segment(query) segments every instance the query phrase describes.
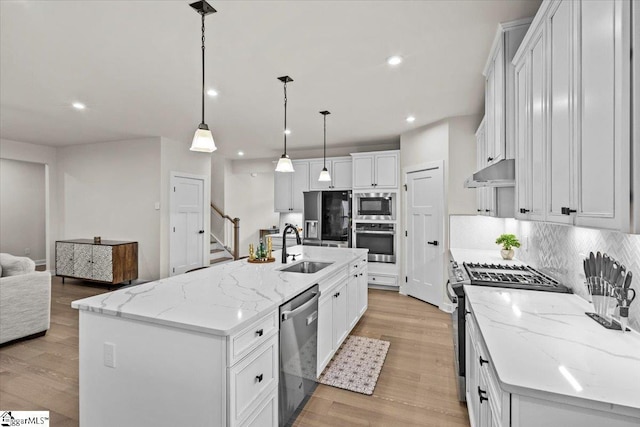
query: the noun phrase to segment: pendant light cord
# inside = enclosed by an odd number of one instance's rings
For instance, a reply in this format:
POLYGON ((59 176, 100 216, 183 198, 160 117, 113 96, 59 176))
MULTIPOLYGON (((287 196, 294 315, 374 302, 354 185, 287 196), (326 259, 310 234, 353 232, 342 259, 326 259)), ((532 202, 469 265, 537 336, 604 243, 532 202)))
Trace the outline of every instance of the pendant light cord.
POLYGON ((205 124, 205 13, 203 12, 201 13, 202 21, 202 78, 202 120, 201 124, 205 124))
POLYGON ((287 152, 286 148, 287 138, 287 83, 285 79, 284 86, 284 155, 286 156, 287 152))
POLYGON ((324 159, 323 166, 325 171, 326 169, 326 114, 324 114, 324 145, 323 143, 324 148, 324 152, 323 157, 324 155, 324 159))

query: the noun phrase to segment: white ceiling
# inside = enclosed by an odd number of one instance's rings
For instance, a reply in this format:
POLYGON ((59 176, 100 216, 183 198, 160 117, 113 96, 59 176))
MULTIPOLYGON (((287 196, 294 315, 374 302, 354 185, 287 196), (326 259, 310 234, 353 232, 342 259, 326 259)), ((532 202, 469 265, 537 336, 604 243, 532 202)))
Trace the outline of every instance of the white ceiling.
MULTIPOLYGON (((287 138, 290 153, 322 146, 322 116, 317 112, 328 108, 328 147, 395 142, 401 133, 446 117, 482 113, 484 80, 481 75, 498 23, 534 15, 539 6, 539 0, 521 1, 211 1, 218 13, 206 17, 207 85, 220 91, 218 98, 206 98, 206 118, 222 155, 233 158, 241 148, 251 158, 276 157, 282 152, 283 88, 277 77, 289 74, 295 81, 288 85, 288 123, 293 133, 287 138), (394 69, 386 64, 386 57, 396 54, 404 56, 404 63, 394 69), (417 118, 412 125, 404 120, 410 113, 417 118)), ((57 146, 156 136, 163 136, 189 144, 200 119, 200 18, 185 1, 9 1, 0 1, 0 137, 7 139, 57 146), (88 104, 83 112, 69 107, 74 100, 88 104)))

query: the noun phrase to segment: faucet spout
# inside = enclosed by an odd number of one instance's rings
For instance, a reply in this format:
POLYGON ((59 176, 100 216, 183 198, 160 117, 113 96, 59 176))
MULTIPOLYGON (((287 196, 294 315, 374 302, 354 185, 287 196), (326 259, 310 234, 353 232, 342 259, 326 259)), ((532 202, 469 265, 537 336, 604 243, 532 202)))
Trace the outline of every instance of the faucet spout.
POLYGON ((286 236, 291 229, 295 232, 297 245, 301 245, 301 239, 297 227, 287 222, 283 231, 283 238, 282 251, 281 262, 286 265, 288 256, 287 252, 286 241, 287 241, 286 236))

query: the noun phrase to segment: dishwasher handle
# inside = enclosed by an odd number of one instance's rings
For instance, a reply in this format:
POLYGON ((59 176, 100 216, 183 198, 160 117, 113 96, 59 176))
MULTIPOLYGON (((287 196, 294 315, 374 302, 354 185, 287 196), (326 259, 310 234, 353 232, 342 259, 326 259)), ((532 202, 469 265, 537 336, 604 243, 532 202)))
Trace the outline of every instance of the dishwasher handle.
POLYGON ((293 310, 287 311, 283 311, 281 314, 281 321, 285 321, 299 313, 305 310, 311 306, 316 303, 319 298, 319 292, 314 292, 312 298, 300 306, 293 310))

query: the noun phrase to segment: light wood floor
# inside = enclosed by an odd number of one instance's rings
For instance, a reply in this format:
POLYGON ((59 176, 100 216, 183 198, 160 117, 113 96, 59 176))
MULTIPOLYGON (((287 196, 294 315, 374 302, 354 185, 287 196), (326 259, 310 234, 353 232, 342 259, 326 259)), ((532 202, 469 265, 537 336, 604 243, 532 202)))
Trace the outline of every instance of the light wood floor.
MULTIPOLYGON (((391 341, 391 345, 376 388, 371 397, 320 384, 295 423, 297 427, 319 426, 469 426, 466 406, 457 401, 450 316, 423 302, 391 292, 369 289, 369 308, 352 334, 391 341)), ((70 307, 71 301, 108 291, 103 288, 81 285, 70 279, 63 286, 60 279, 53 277, 52 282, 52 304, 51 327, 46 336, 0 348, 0 408, 4 410, 50 410, 52 427, 78 426, 78 312, 70 307)))
POLYGON ((466 404, 458 403, 454 367, 451 315, 418 300, 393 292, 369 289, 369 308, 351 334, 390 341, 391 345, 372 397, 320 384, 293 425, 297 427, 331 426, 469 426, 466 404))

